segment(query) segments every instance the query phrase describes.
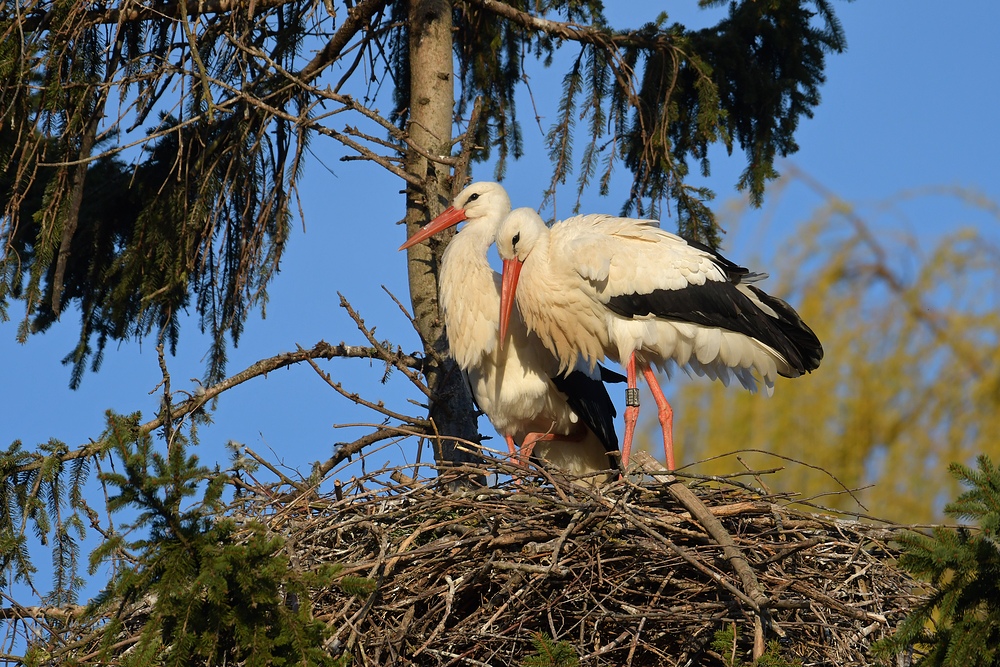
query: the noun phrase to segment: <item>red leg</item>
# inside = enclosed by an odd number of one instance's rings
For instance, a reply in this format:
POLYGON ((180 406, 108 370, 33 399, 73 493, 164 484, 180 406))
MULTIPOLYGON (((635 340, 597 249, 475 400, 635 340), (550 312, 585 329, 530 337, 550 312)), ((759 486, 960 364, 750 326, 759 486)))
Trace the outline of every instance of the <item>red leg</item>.
MULTIPOLYGON (((518 460, 518 451, 514 440, 512 436, 508 435, 505 438, 507 445, 510 458, 512 462, 518 460)), ((522 481, 518 478, 515 479, 515 484, 520 485, 522 481)), ((522 451, 523 454, 523 448, 522 451)))
POLYGON ((524 437, 520 451, 520 462, 525 465, 529 461, 535 447, 538 442, 555 440, 568 441, 582 441, 586 433, 585 429, 578 429, 576 432, 568 434, 562 435, 549 432, 545 433, 529 433, 524 437))
POLYGON ((507 445, 509 456, 513 459, 516 453, 516 448, 515 443, 512 436, 508 435, 505 438, 507 445))
POLYGON ((669 470, 676 470, 675 463, 672 436, 673 411, 661 390, 654 372, 649 366, 644 366, 643 374, 649 386, 658 407, 658 415, 663 434, 664 448, 666 460, 666 465, 669 470))
POLYGON ((537 443, 542 440, 552 439, 551 434, 529 433, 524 438, 520 449, 519 458, 521 465, 527 465, 530 458, 537 443))
POLYGON ((622 468, 627 472, 632 443, 639 411, 639 401, 635 363, 635 355, 633 351, 626 364, 627 383, 626 396, 626 405, 624 417, 625 425, 625 432, 622 445, 622 468))

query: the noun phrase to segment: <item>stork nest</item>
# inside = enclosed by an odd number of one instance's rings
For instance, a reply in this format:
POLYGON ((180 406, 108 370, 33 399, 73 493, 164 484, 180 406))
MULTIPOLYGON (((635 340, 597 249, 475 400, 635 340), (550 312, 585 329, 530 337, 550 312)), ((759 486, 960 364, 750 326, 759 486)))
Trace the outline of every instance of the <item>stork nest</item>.
POLYGON ((890 632, 927 591, 896 566, 893 539, 900 526, 795 509, 789 496, 767 494, 735 478, 710 480, 647 475, 641 485, 624 479, 594 490, 536 469, 526 471, 497 461, 486 478, 511 480, 486 487, 449 491, 470 469, 444 468, 432 479, 415 480, 398 471, 381 471, 356 479, 325 496, 282 506, 261 496, 243 508, 287 538, 298 566, 308 568, 334 562, 348 565, 343 574, 370 577, 378 586, 369 598, 352 597, 336 588, 315 592, 313 613, 339 629, 330 649, 351 652, 357 665, 522 665, 531 656, 569 647, 582 665, 737 665, 766 653, 780 664, 872 665, 871 644, 890 632))

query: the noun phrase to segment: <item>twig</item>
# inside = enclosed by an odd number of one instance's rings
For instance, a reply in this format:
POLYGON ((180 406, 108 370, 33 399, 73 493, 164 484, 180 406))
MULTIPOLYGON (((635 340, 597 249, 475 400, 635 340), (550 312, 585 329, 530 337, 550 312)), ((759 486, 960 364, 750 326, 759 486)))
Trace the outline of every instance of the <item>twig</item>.
POLYGON ((242 447, 246 454, 248 455, 271 472, 286 485, 296 489, 303 494, 310 492, 313 490, 289 478, 285 475, 268 461, 256 453, 248 446, 244 444, 242 447))
POLYGON ((341 306, 345 309, 372 346, 378 353, 380 358, 393 365, 408 377, 414 385, 424 393, 428 398, 432 398, 432 391, 420 380, 418 375, 399 360, 396 355, 387 350, 373 335, 374 329, 367 329, 364 321, 353 308, 344 296, 338 291, 341 306))
POLYGON ((625 506, 622 506, 622 514, 639 530, 656 541, 664 545, 702 573, 734 595, 755 611, 760 611, 757 603, 730 583, 717 572, 709 568, 703 563, 684 549, 670 540, 649 528, 641 519, 625 506))
MULTIPOLYGON (((323 358, 330 359, 339 357, 348 358, 382 359, 378 350, 359 346, 348 346, 343 343, 335 346, 322 341, 310 349, 284 353, 258 361, 240 372, 207 388, 201 393, 174 406, 172 413, 173 418, 180 418, 197 410, 225 391, 254 378, 311 359, 323 358)), ((85 445, 58 456, 61 463, 97 455, 108 445, 102 440, 85 445)), ((43 455, 36 455, 33 461, 10 469, 7 475, 15 475, 38 469, 44 464, 47 457, 43 455)), ((164 422, 162 415, 141 425, 136 430, 141 435, 145 435, 162 426, 164 422)), ((422 367, 422 363, 413 356, 400 356, 397 360, 399 364, 410 364, 416 368, 422 367)))
MULTIPOLYGON (((456 584, 448 574, 444 577, 448 587, 445 597, 445 610, 440 619, 437 625, 425 642, 411 655, 415 657, 425 650, 431 643, 443 630, 449 617, 450 617, 455 594, 456 584)), ((463 579, 461 576, 458 581, 459 585, 463 579)))
POLYGON ((757 453, 775 457, 822 473, 829 477, 835 482, 861 507, 866 511, 869 509, 861 502, 850 488, 849 488, 833 474, 824 468, 804 462, 804 461, 770 451, 754 448, 742 448, 726 453, 713 456, 703 459, 700 463, 711 461, 743 453, 757 453))
POLYGON ((553 548, 549 568, 550 573, 557 567, 561 549, 569 534, 573 531, 576 526, 578 521, 583 517, 583 511, 578 510, 572 517, 566 527, 562 532, 556 542, 553 548))
POLYGON ((45 618, 64 621, 81 616, 87 607, 77 605, 55 606, 26 606, 15 605, 10 607, 0 608, 0 618, 13 620, 26 618, 39 619, 45 618))
POLYGON ((429 427, 429 420, 404 415, 388 409, 382 401, 374 402, 363 399, 357 392, 349 392, 343 388, 342 383, 333 381, 331 375, 322 370, 312 359, 306 360, 316 373, 332 388, 346 398, 357 404, 377 412, 387 417, 420 427, 429 427))
POLYGON ((465 186, 465 181, 469 171, 472 155, 476 148, 474 139, 479 123, 482 107, 482 97, 476 97, 465 133, 458 137, 461 147, 453 171, 454 176, 451 187, 451 199, 454 200, 465 186))

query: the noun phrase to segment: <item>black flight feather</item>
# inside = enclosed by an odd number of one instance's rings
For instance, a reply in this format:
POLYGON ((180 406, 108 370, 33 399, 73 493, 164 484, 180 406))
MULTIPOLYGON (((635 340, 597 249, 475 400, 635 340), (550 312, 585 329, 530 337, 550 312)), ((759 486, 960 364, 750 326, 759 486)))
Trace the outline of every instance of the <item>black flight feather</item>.
MULTIPOLYGON (((566 375, 558 375, 551 378, 557 389, 566 395, 569 406, 580 417, 582 421, 600 440, 609 454, 619 452, 619 444, 614 423, 616 409, 603 382, 592 378, 580 371, 574 371, 566 375)), ((625 377, 601 367, 601 377, 613 378, 606 381, 625 382, 625 377)), ((616 458, 608 456, 612 469, 618 466, 616 458)))
POLYGON ((615 313, 630 318, 649 316, 719 328, 751 337, 769 346, 778 352, 798 374, 814 370, 822 358, 822 347, 818 338, 787 303, 749 284, 763 277, 734 263, 698 242, 688 241, 690 245, 711 254, 714 262, 726 275, 727 281, 707 281, 702 285, 690 285, 678 290, 658 289, 646 294, 625 294, 612 296, 607 305, 615 313), (742 280, 760 301, 775 311, 778 317, 772 317, 763 311, 744 293, 736 287, 742 280))

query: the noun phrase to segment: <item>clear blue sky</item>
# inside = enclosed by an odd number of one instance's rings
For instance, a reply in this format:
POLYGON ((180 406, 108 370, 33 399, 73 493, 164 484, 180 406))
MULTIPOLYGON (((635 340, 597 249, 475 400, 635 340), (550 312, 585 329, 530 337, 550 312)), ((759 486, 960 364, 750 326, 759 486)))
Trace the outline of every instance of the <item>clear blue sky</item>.
MULTIPOLYGON (((995 120, 1000 103, 1000 38, 1000 4, 992 0, 970 0, 950 5, 909 0, 862 0, 833 3, 847 33, 848 53, 829 57, 822 102, 813 119, 802 122, 797 137, 801 150, 790 160, 846 200, 866 202, 923 185, 962 185, 1000 200, 1000 124, 995 120)), ((374 166, 338 163, 340 150, 319 137, 312 145, 333 173, 313 163, 303 186, 305 224, 298 223, 277 279, 271 286, 267 318, 251 317, 239 347, 230 353, 230 374, 260 359, 322 340, 363 344, 360 334, 338 305, 340 290, 378 331, 408 351, 420 349, 416 337, 380 285, 408 303, 404 255, 395 251, 403 239, 401 182, 374 166)), ((150 395, 160 378, 153 339, 109 347, 100 373, 87 373, 79 391, 68 390, 69 368, 59 362, 73 346, 78 324, 72 313, 49 332, 16 344, 16 304, 10 322, 0 324, 0 356, 4 360, 1 384, 0 444, 19 439, 29 448, 55 437, 73 448, 101 435, 106 408, 125 413, 140 410, 148 420, 158 406, 159 392, 150 395)), ((203 460, 225 462, 224 443, 232 438, 307 474, 309 463, 329 457, 336 442, 355 438, 362 430, 333 428, 335 424, 372 421, 373 416, 346 402, 304 365, 271 374, 223 394, 212 427, 201 430, 203 460)), ((547 160, 527 103, 522 103, 527 158, 511 166, 507 186, 516 205, 538 206, 548 175, 547 160)), ((797 222, 806 219, 819 200, 805 192, 792 191, 782 200, 778 222, 767 227, 765 239, 744 231, 726 241, 726 253, 737 261, 795 234, 797 222)), ((335 360, 321 365, 348 388, 367 396, 381 396, 404 412, 422 413, 404 400, 419 396, 395 375, 387 388, 380 387, 381 369, 357 360, 335 360)), ((185 327, 178 355, 169 361, 174 389, 194 388, 188 379, 202 376, 208 340, 197 332, 193 319, 185 327)), ((979 221, 962 212, 930 205, 907 213, 906 228, 924 234, 979 221)), ((733 186, 744 163, 741 154, 727 160, 719 153, 709 183, 723 203, 736 195, 733 186)), ((651 18, 665 6, 674 20, 691 24, 696 2, 677 3, 629 2, 628 17, 651 18)), ((554 117, 558 75, 536 67, 531 79, 543 114, 554 117)), ((369 464, 413 458, 415 441, 408 440, 370 459, 369 464)), ((587 197, 585 212, 618 211, 624 191, 607 198, 587 197)), ((477 179, 492 178, 492 167, 480 165, 473 172, 477 179)), ((569 202, 573 191, 567 186, 561 201, 569 202)))

